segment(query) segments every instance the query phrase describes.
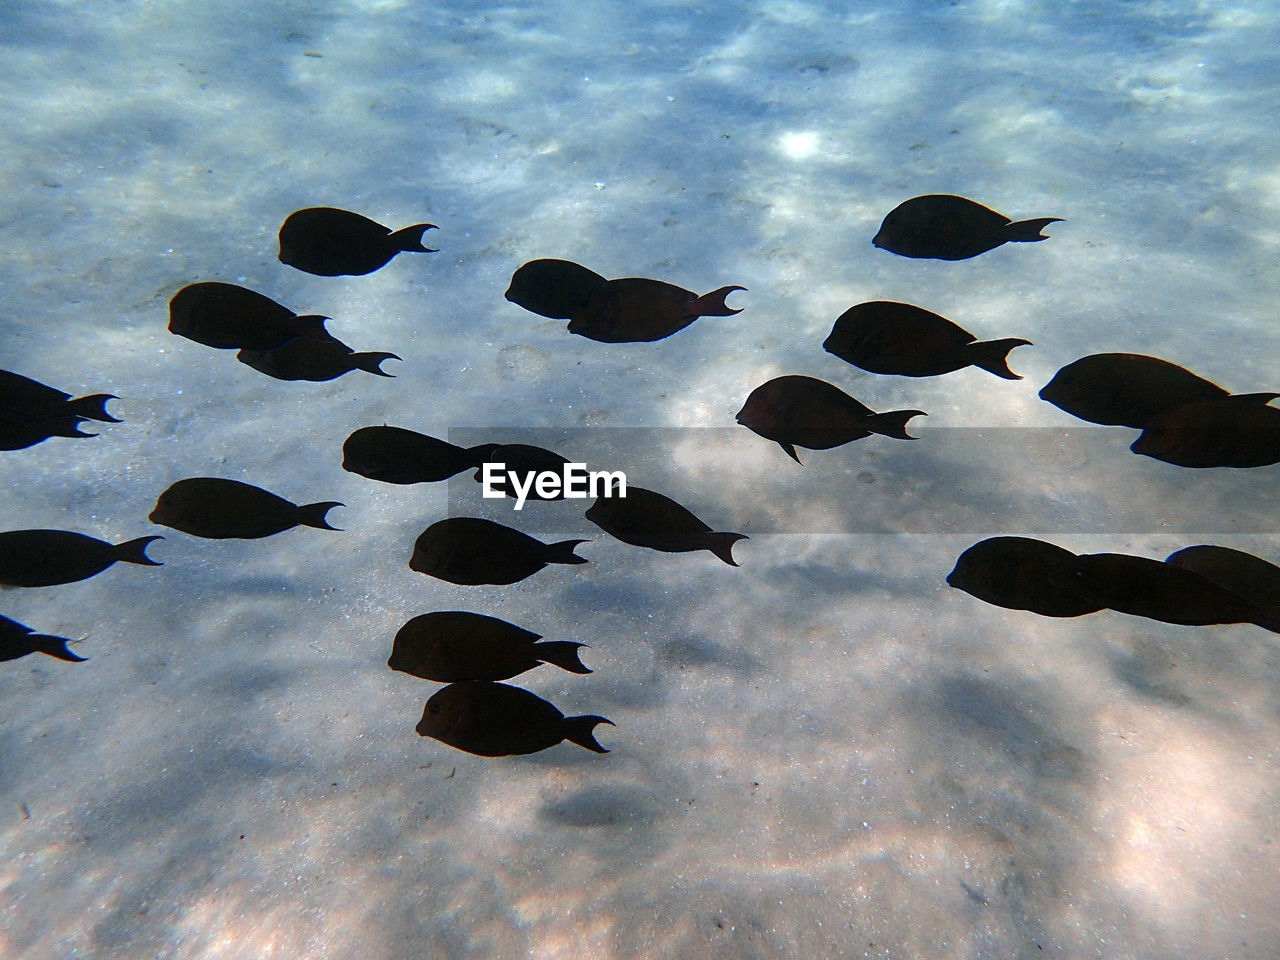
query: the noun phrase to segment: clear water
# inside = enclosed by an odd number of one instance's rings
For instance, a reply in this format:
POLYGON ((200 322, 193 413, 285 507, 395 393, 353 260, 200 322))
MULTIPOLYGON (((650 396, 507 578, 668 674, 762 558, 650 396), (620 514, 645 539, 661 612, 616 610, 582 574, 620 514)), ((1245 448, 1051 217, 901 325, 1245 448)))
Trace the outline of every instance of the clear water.
POLYGON ((1280 11, 1269 2, 819 2, 522 4, 135 2, 9 2, 0 18, 0 365, 73 393, 112 392, 119 425, 1 455, 0 528, 70 528, 114 541, 160 532, 155 568, 120 565, 80 584, 0 592, 0 612, 42 632, 76 638, 83 665, 34 656, 0 665, 0 955, 17 958, 504 957, 941 957, 1270 958, 1280 952, 1276 637, 1254 626, 1174 627, 1109 612, 1060 622, 986 605, 943 582, 961 550, 990 533, 1036 533, 1069 548, 1158 556, 1207 538, 1277 561, 1276 468, 1187 474, 1126 452, 1132 431, 1093 431, 1035 396, 1058 367, 1103 350, 1157 354, 1240 393, 1277 387, 1280 11), (341 471, 341 441, 357 427, 386 422, 442 437, 531 428, 601 436, 630 478, 690 505, 715 528, 748 532, 735 570, 706 553, 663 555, 612 541, 568 505, 530 504, 513 524, 533 532, 590 538, 583 567, 552 567, 513 587, 453 587, 407 569, 413 539, 432 521, 467 510, 467 484, 390 487, 341 471), (467 608, 588 645, 588 677, 541 667, 517 681, 568 712, 605 714, 603 756, 567 743, 523 759, 476 758, 413 733, 432 684, 386 669, 392 635, 412 615, 467 608), (357 372, 326 384, 282 383, 166 331, 168 298, 199 279, 241 283, 328 324, 355 349, 395 351, 388 380, 357 372), (504 301, 511 271, 534 257, 567 257, 608 276, 655 276, 700 291, 741 283, 737 318, 706 318, 659 344, 597 345, 504 301), (822 352, 837 314, 867 299, 902 299, 944 314, 982 337, 1023 336, 1010 383, 973 368, 930 380, 871 376, 822 352), (732 421, 750 389, 783 372, 826 378, 878 410, 925 409, 914 445, 877 437, 794 461, 732 421), (246 480, 300 502, 340 500, 335 533, 303 528, 258 541, 201 541, 147 522, 157 494, 175 480, 204 474, 246 480), (959 264, 898 258, 870 246, 882 215, 910 195, 959 192, 1014 217, 1061 216, 1046 243, 1007 246, 959 264), (320 203, 357 210, 394 227, 430 219, 437 255, 403 255, 369 277, 313 278, 276 261, 275 230, 291 210, 320 203))

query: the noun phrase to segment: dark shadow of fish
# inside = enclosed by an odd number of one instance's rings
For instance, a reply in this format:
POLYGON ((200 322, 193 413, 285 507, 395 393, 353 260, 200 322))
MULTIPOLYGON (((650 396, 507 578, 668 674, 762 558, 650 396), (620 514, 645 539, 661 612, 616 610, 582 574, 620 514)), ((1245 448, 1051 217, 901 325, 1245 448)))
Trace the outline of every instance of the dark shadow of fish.
POLYGON ((1126 353, 1104 353, 1085 357, 1063 366, 1039 393, 1039 397, 1073 416, 1092 423, 1141 429, 1153 418, 1164 411, 1190 403, 1227 397, 1228 391, 1180 366, 1156 357, 1126 353))
POLYGON ((229 479, 201 477, 176 481, 160 495, 149 518, 153 522, 194 536, 211 539, 255 539, 273 535, 300 525, 329 530, 338 530, 327 523, 326 513, 342 503, 334 501, 319 502, 300 506, 256 486, 229 479))
POLYGON ((970 333, 944 317, 910 304, 887 301, 874 301, 855 305, 838 317, 823 346, 826 351, 855 366, 872 373, 920 377, 936 376, 974 365, 1005 379, 1022 379, 1007 366, 1007 355, 1013 348, 1032 343, 1019 337, 980 342, 970 333))
POLYGON ((595 715, 567 717, 552 704, 523 689, 504 684, 484 681, 460 681, 441 689, 428 700, 416 729, 417 733, 470 753, 482 756, 504 756, 530 754, 549 748, 567 740, 599 754, 609 752, 594 738, 594 728, 601 723, 613 725, 608 719, 595 715))
POLYGON ((1061 222, 1062 218, 1049 217, 1015 221, 972 200, 952 195, 925 195, 905 201, 886 216, 872 242, 877 247, 905 257, 954 261, 971 258, 1009 242, 1036 242, 1048 238, 1039 232, 1052 222, 1061 222))
POLYGON ((701 296, 672 284, 644 278, 624 278, 608 281, 594 293, 586 305, 573 315, 568 325, 569 332, 602 343, 651 342, 661 340, 683 329, 702 316, 730 316, 742 311, 727 306, 725 299, 730 292, 747 289, 741 286, 725 286, 701 296))
POLYGON ((599 496, 585 514, 586 518, 614 537, 626 543, 665 552, 685 552, 707 550, 729 565, 738 566, 731 553, 734 543, 747 537, 741 534, 715 531, 683 506, 668 497, 646 489, 628 485, 624 496, 599 496))
POLYGON ((1280 634, 1280 609, 1256 604, 1186 567, 1148 558, 1121 554, 1100 553, 1077 556, 1072 572, 1061 581, 1064 587, 1075 590, 1082 597, 1116 611, 1161 622, 1184 625, 1251 623, 1280 634))
POLYGON ((444 481, 465 470, 479 467, 495 445, 489 444, 468 448, 463 448, 448 442, 403 428, 383 425, 359 428, 348 437, 343 446, 343 470, 387 483, 407 484, 444 481))
POLYGON ((568 320, 581 312, 608 281, 602 276, 574 262, 557 259, 538 259, 525 264, 516 270, 504 295, 506 300, 543 317, 568 320))
POLYGON ((1151 418, 1130 448, 1132 452, 1174 465, 1190 468, 1212 468, 1216 467, 1253 468, 1280 463, 1280 410, 1267 404, 1280 396, 1274 393, 1236 395, 1181 405, 1164 411, 1151 418))
POLYGON ((200 282, 183 287, 169 302, 170 318, 168 328, 172 333, 214 348, 244 350, 272 350, 300 337, 328 337, 324 325, 328 317, 313 315, 300 316, 270 298, 243 287, 223 282, 200 282))
POLYGON ((364 275, 379 269, 401 252, 438 252, 420 242, 425 231, 436 228, 434 224, 420 223, 394 231, 360 214, 332 207, 313 207, 296 211, 287 217, 279 231, 279 261, 305 272, 321 276, 364 275))
POLYGON ((582 564, 588 561, 572 552, 577 545, 589 541, 578 539, 546 544, 517 530, 482 518, 460 517, 445 519, 432 524, 417 538, 409 564, 410 569, 449 582, 466 585, 492 584, 505 585, 525 579, 551 563, 582 564))
POLYGON ((1071 582, 1077 556, 1070 551, 1041 540, 1012 536, 996 536, 976 543, 961 554, 946 581, 950 585, 988 603, 1009 609, 1024 610, 1051 617, 1076 617, 1100 611, 1106 605, 1083 597, 1071 582))
POLYGON ((1249 553, 1217 545, 1195 545, 1177 551, 1166 558, 1165 563, 1190 570, 1260 607, 1280 611, 1280 567, 1249 553))
POLYGON ((735 420, 764 438, 777 442, 787 454, 800 463, 795 447, 814 449, 828 449, 875 434, 906 440, 915 439, 906 434, 906 425, 911 418, 925 415, 924 411, 910 410, 876 413, 830 383, 808 376, 788 375, 770 380, 753 390, 735 420))
POLYGON ((79 426, 85 419, 114 423, 122 422, 105 411, 107 401, 118 398, 109 394, 96 394, 73 398, 66 393, 16 373, 0 370, 0 450, 16 450, 26 448, 54 436, 69 437, 91 437, 97 435, 80 431, 79 426))
POLYGON ((94 576, 117 562, 156 566, 162 565, 146 556, 145 549, 151 542, 164 538, 157 536, 141 537, 116 545, 77 532, 43 529, 21 530, 0 532, 0 585, 27 587, 47 586, 75 582, 94 576))
POLYGON ((74 642, 67 638, 34 633, 32 628, 0 615, 0 661, 11 661, 37 652, 68 662, 84 662, 87 658, 78 656, 67 649, 67 643, 74 642))
POLYGON ((558 453, 544 448, 525 444, 495 444, 488 448, 473 477, 478 482, 483 482, 485 464, 494 464, 496 475, 501 478, 501 485, 493 488, 508 497, 516 496, 516 489, 524 490, 523 500, 555 501, 565 499, 565 493, 558 484, 554 493, 547 495, 538 492, 535 481, 538 474, 549 473, 563 476, 565 468, 571 461, 558 453), (516 475, 513 482, 510 473, 516 475))
POLYGON ((585 674, 592 672, 581 663, 578 652, 585 644, 568 641, 543 641, 540 635, 497 618, 464 611, 440 611, 414 617, 404 624, 395 636, 388 665, 391 669, 429 680, 447 683, 466 680, 503 681, 545 663, 550 663, 572 673, 585 674))
POLYGON ((298 338, 275 349, 262 351, 239 350, 236 359, 246 365, 278 380, 320 382, 329 381, 355 370, 360 370, 384 377, 394 376, 380 369, 380 363, 390 359, 401 360, 396 354, 387 352, 357 352, 331 335, 320 338, 298 338))

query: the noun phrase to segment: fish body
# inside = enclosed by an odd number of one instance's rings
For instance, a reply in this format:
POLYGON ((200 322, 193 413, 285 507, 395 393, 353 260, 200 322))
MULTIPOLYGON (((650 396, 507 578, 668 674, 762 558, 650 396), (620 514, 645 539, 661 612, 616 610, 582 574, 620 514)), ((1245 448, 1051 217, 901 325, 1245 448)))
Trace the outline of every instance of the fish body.
POLYGON ((321 382, 329 381, 358 369, 386 378, 394 376, 380 369, 380 363, 390 359, 401 360, 397 355, 387 352, 357 352, 336 338, 327 334, 322 337, 300 337, 274 349, 258 351, 240 350, 237 354, 237 361, 279 380, 321 382))
POLYGON ((1248 553, 1216 545, 1195 545, 1175 552, 1165 559, 1165 563, 1192 571, 1210 580, 1219 586, 1262 608, 1270 608, 1280 612, 1280 567, 1248 553))
POLYGON ((300 506, 256 486, 230 479, 199 477, 177 481, 161 494, 149 518, 153 522, 195 536, 211 539, 255 539, 273 535, 300 525, 335 531, 324 518, 329 509, 343 504, 333 501, 316 503, 300 506))
POLYGON ((742 311, 727 307, 725 299, 730 292, 746 289, 740 286, 725 286, 700 297, 696 293, 665 282, 642 278, 622 278, 608 281, 596 289, 585 305, 573 314, 568 325, 569 332, 603 343, 652 342, 668 337, 689 325, 701 316, 729 316, 742 311))
POLYGON ((43 529, 30 529, 0 532, 0 585, 31 587, 55 585, 79 581, 91 577, 117 562, 156 566, 161 564, 145 556, 145 549, 151 542, 164 538, 156 536, 141 537, 116 545, 77 532, 43 529))
POLYGON ((379 481, 397 484, 407 484, 443 481, 467 469, 479 467, 493 445, 463 448, 448 442, 403 428, 383 425, 359 428, 348 437, 343 446, 343 469, 379 481))
POLYGON ((1048 617, 1074 617, 1097 612, 1105 607, 1102 603, 1083 597, 1069 579, 1075 570, 1076 554, 1050 543, 1032 538, 1009 536, 997 536, 978 542, 962 553, 946 581, 949 585, 988 603, 1010 609, 1027 610, 1048 617))
POLYGON ((204 345, 220 349, 269 350, 279 347, 299 337, 328 337, 323 324, 330 318, 314 315, 298 316, 286 307, 257 292, 232 284, 212 281, 192 284, 180 289, 169 302, 170 318, 168 328, 171 332, 204 345))
POLYGON ((573 552, 575 547, 587 540, 569 540, 546 544, 515 529, 481 518, 459 517, 445 519, 432 524, 417 538, 409 564, 410 569, 455 584, 473 585, 486 584, 503 585, 517 582, 531 576, 550 563, 579 564, 588 562, 573 552))
POLYGON ((552 704, 525 690, 504 684, 484 681, 461 681, 450 685, 435 693, 426 703, 422 718, 416 726, 417 733, 470 753, 483 756, 505 756, 535 753, 568 740, 595 752, 609 752, 594 739, 593 730, 599 724, 612 722, 603 717, 592 715, 567 717, 552 704))
POLYGON ((483 482, 485 463, 502 464, 500 475, 508 497, 514 495, 513 486, 524 491, 523 500, 555 501, 565 499, 564 490, 558 485, 553 494, 545 496, 537 491, 535 482, 531 477, 545 472, 563 476, 566 465, 570 463, 568 459, 553 451, 527 444, 496 444, 488 448, 473 477, 478 482, 483 482), (515 474, 517 478, 513 482, 507 474, 515 474))
POLYGON ((936 376, 974 365, 1005 379, 1021 379, 1007 366, 1007 355, 1016 346, 1029 345, 1030 341, 1014 338, 980 342, 970 333, 944 317, 910 304, 888 301, 873 301, 856 305, 839 316, 823 346, 826 351, 868 372, 916 377, 936 376))
POLYGON ((1121 554, 1100 553, 1081 555, 1076 559, 1069 586, 1082 596, 1113 610, 1162 622, 1185 625, 1255 623, 1274 632, 1280 632, 1280 620, 1271 612, 1188 568, 1148 558, 1121 554))
POLYGON ((626 543, 665 552, 687 552, 707 549, 727 564, 738 566, 731 553, 733 544, 746 537, 742 534, 717 532, 680 504, 665 496, 649 490, 629 485, 625 496, 597 498, 585 514, 586 518, 614 537, 626 543))
POLYGON ((394 231, 360 214, 332 207, 313 207, 296 211, 287 217, 279 231, 279 261, 305 272, 320 276, 365 275, 382 267, 400 252, 437 252, 422 245, 422 235, 436 225, 420 223, 394 231))
POLYGON ((448 683, 466 680, 498 681, 510 678, 545 663, 551 663, 573 673, 584 674, 592 672, 580 662, 578 651, 584 644, 565 641, 545 641, 537 634, 500 619, 464 611, 440 611, 413 617, 396 633, 388 665, 391 669, 429 680, 448 683))
POLYGON ((925 195, 906 200, 887 215, 873 240, 875 246, 905 257, 956 261, 970 258, 1009 242, 1033 242, 1048 239, 1039 232, 1046 226, 1062 219, 1054 217, 1015 221, 972 200, 952 195, 925 195))
POLYGON ((809 376, 787 375, 770 380, 753 390, 735 420, 766 439, 774 440, 797 462, 796 446, 812 449, 829 449, 875 433, 899 439, 912 439, 906 432, 906 424, 912 417, 924 415, 923 411, 912 410, 877 413, 831 384, 809 376))
POLYGON ((1039 393, 1041 398, 1075 417, 1093 423, 1142 429, 1156 416, 1175 407, 1228 396, 1228 391, 1180 366, 1156 357, 1126 353, 1105 353, 1084 357, 1062 367, 1039 393))
POLYGON ((71 642, 68 638, 37 634, 31 628, 4 616, 0 616, 0 661, 9 661, 37 652, 68 662, 83 662, 87 659, 68 651, 67 644, 71 642))
POLYGON ((1148 421, 1130 449, 1135 453, 1175 465, 1191 468, 1233 467, 1238 468, 1260 467, 1280 463, 1280 410, 1267 404, 1280 394, 1258 394, 1236 395, 1178 406, 1160 413, 1148 421))
POLYGON ((574 262, 557 259, 538 259, 525 264, 516 270, 504 295, 506 300, 543 317, 568 320, 581 312, 607 282, 606 278, 574 262))

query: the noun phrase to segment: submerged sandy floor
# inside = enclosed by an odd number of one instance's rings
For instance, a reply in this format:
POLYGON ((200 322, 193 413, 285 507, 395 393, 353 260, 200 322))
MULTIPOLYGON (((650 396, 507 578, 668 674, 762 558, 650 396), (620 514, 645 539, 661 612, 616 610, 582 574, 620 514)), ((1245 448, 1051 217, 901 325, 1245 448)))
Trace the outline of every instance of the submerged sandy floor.
POLYGON ((1 24, 0 365, 75 394, 116 393, 98 436, 0 454, 0 527, 73 529, 116 542, 157 533, 154 568, 120 565, 76 585, 0 591, 0 614, 75 642, 81 665, 35 655, 0 665, 0 953, 7 957, 940 957, 1271 958, 1280 948, 1275 635, 1254 626, 1174 627, 1110 612, 1061 621, 986 605, 944 583, 960 552, 986 535, 1033 534, 1072 549, 1162 557, 1190 543, 1219 542, 1280 562, 1277 469, 1184 471, 1128 453, 1132 430, 1090 428, 1036 397, 1061 365, 1103 350, 1157 354, 1239 393, 1275 388, 1279 165, 1274 121, 1280 17, 1269 4, 992 2, 847 5, 794 1, 689 9, 685 4, 220 4, 11 4, 1 24), (461 441, 551 438, 689 506, 716 529, 746 532, 733 569, 707 553, 664 555, 614 541, 581 517, 583 504, 482 504, 471 481, 394 488, 340 470, 342 441, 356 428, 383 422, 461 441), (515 680, 570 714, 604 714, 603 756, 567 743, 527 758, 476 758, 413 733, 433 684, 386 669, 392 635, 412 615, 451 608, 490 613, 555 639, 585 642, 586 677, 544 666, 515 680), (169 297, 200 279, 241 283, 328 324, 355 349, 395 351, 387 380, 356 372, 326 384, 282 383, 165 330, 169 297), (658 344, 595 344, 502 299, 513 269, 535 257, 568 257, 608 276, 654 276, 701 292, 738 283, 736 318, 707 317, 658 344), (987 338, 1022 335, 1011 383, 974 368, 924 381, 864 374, 820 349, 836 315, 870 298, 916 302, 987 338), (732 420, 751 388, 786 372, 827 378, 877 410, 924 409, 913 444, 877 437, 792 460, 732 420), (455 587, 407 569, 414 537, 445 514, 503 515, 542 538, 585 538, 586 566, 555 566, 510 587, 455 587), (261 541, 203 541, 147 523, 157 495, 176 479, 204 475, 243 479, 300 502, 338 499, 333 532, 299 528, 261 541), (1014 217, 1059 216, 1047 240, 952 263, 896 258, 869 243, 883 214, 910 195, 959 192, 1014 217), (350 208, 394 227, 429 219, 436 255, 405 254, 369 277, 310 277, 276 261, 275 233, 288 212, 317 203, 350 208))

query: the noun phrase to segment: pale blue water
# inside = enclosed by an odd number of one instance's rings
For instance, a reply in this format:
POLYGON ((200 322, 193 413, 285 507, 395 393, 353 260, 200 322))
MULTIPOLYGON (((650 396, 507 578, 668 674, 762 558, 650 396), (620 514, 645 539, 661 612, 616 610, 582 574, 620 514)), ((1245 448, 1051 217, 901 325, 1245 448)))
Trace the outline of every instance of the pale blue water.
POLYGON ((1059 367, 1091 352, 1157 354, 1239 393, 1277 388, 1280 12, 1269 2, 730 4, 125 3, 8 3, 0 17, 0 365, 77 395, 109 391, 121 423, 0 456, 0 528, 56 527, 119 541, 160 532, 155 568, 121 565, 77 585, 0 591, 0 614, 76 642, 82 665, 35 656, 0 664, 0 954, 6 958, 617 957, 1271 958, 1280 952, 1276 637, 1255 626, 1175 627, 1108 612, 1061 622, 987 605, 944 584, 957 555, 983 535, 1033 533, 1072 549, 1155 556, 1208 540, 1279 561, 1275 467, 1189 474, 1127 453, 1132 431, 1094 431, 1035 396, 1059 367), (407 569, 416 534, 464 504, 466 484, 390 487, 340 470, 342 442, 355 428, 386 422, 440 437, 537 427, 592 437, 638 482, 685 502, 717 529, 747 532, 735 570, 706 553, 663 555, 612 541, 569 504, 530 504, 512 524, 539 534, 589 538, 582 567, 552 567, 512 587, 453 587, 407 569), (469 609, 589 646, 586 677, 543 666, 516 681, 567 712, 607 715, 601 756, 567 743, 525 759, 475 758, 413 733, 432 684, 386 669, 392 635, 412 615, 469 609), (356 372, 327 384, 281 383, 166 330, 168 298, 200 279, 240 283, 328 323, 353 348, 397 352, 386 380, 356 372), (738 317, 706 317, 661 343, 598 345, 503 300, 512 270, 535 257, 567 257, 608 276, 651 276, 702 292, 737 283, 738 317), (1009 383, 974 368, 925 381, 863 374, 820 349, 836 315, 868 299, 909 300, 986 337, 1024 336, 1009 383), (787 372, 829 379, 877 410, 924 409, 913 445, 877 437, 794 461, 732 420, 752 387, 787 372), (157 495, 173 481, 203 474, 246 480, 299 502, 340 499, 335 533, 304 528, 259 541, 201 541, 147 522, 157 495), (901 259, 870 246, 881 217, 908 196, 962 193, 1013 217, 1060 216, 1048 239, 953 263, 901 259), (310 204, 348 207, 394 227, 431 220, 433 255, 405 254, 369 277, 314 278, 277 262, 275 233, 287 213, 310 204))

